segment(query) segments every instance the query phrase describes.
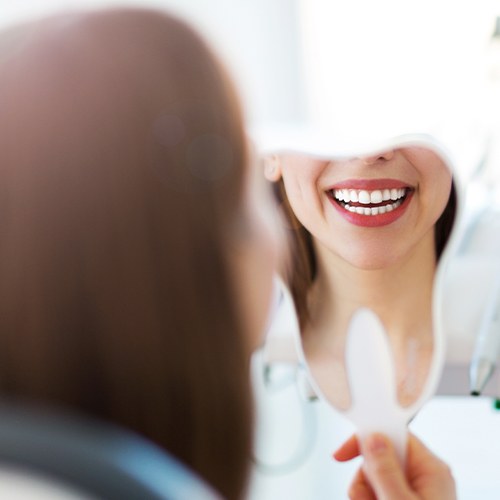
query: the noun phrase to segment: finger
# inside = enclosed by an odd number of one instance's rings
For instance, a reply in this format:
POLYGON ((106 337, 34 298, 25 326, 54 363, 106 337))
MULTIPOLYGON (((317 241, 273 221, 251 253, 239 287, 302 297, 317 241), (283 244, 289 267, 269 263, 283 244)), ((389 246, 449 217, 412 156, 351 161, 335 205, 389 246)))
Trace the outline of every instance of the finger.
POLYGON ((408 444, 408 453, 407 474, 408 480, 414 489, 421 492, 432 491, 436 488, 436 484, 439 483, 440 490, 444 499, 446 490, 446 498, 455 498, 455 483, 452 472, 449 466, 435 455, 417 438, 410 434, 408 444))
POLYGON ((436 464, 445 464, 441 460, 428 449, 417 437, 412 434, 409 434, 408 445, 408 457, 409 461, 408 468, 417 472, 428 469, 430 467, 435 467, 436 464))
POLYGON ((357 438, 354 434, 336 450, 333 454, 334 459, 340 462, 348 461, 360 455, 360 450, 359 443, 357 438))
POLYGON ((388 438, 380 434, 372 434, 362 444, 363 455, 365 459, 364 464, 364 471, 375 493, 376 498, 391 500, 401 500, 414 498, 408 484, 402 467, 398 458, 395 450, 388 438))
POLYGON ((359 469, 355 475, 349 489, 348 494, 350 500, 376 500, 376 496, 366 478, 364 474, 362 469, 359 469))

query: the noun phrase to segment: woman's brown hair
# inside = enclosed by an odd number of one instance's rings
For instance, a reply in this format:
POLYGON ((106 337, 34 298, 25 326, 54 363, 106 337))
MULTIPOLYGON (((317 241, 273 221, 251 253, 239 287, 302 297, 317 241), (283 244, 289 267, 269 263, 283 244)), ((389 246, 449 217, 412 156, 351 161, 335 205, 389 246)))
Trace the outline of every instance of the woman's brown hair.
POLYGON ((241 112, 232 84, 202 39, 181 21, 161 13, 137 8, 60 15, 11 32, 0 40, 0 397, 53 405, 116 422, 145 435, 184 461, 230 499, 241 498, 245 489, 252 438, 252 411, 244 336, 232 292, 234 287, 227 258, 227 238, 239 212, 247 155, 241 112))
MULTIPOLYGON (((316 258, 311 234, 298 220, 289 202, 283 180, 279 179, 273 186, 275 197, 284 217, 288 240, 290 249, 288 262, 283 272, 285 280, 289 287, 294 301, 301 329, 305 326, 310 319, 307 302, 307 294, 315 279, 317 271, 316 258)), ((456 214, 457 202, 455 185, 452 181, 450 196, 444 210, 435 225, 435 243, 436 259, 439 260, 452 231, 456 214)))

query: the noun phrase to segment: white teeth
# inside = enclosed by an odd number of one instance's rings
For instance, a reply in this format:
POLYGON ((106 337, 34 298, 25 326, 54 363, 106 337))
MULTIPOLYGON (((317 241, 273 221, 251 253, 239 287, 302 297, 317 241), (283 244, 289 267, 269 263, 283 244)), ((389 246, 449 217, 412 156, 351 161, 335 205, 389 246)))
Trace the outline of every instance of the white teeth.
POLYGON ((407 192, 405 188, 388 189, 368 191, 366 190, 342 189, 333 190, 333 195, 335 199, 341 202, 340 205, 346 210, 357 214, 369 216, 383 214, 390 212, 400 206, 407 192), (355 206, 349 205, 350 202, 354 203, 358 203, 362 205, 377 204, 387 202, 387 204, 375 207, 361 206, 355 206))
POLYGON ((358 199, 359 203, 366 204, 370 204, 371 196, 369 192, 367 191, 361 190, 363 191, 359 191, 358 199))
POLYGON ((381 191, 379 190, 375 190, 377 191, 372 191, 370 195, 370 203, 374 204, 377 203, 381 203, 383 200, 383 196, 381 191))
POLYGON ((334 198, 345 203, 354 202, 358 202, 362 204, 375 204, 390 200, 395 201, 405 196, 406 192, 406 189, 402 188, 400 189, 388 189, 368 191, 366 190, 338 189, 333 191, 334 198))
POLYGON ((399 200, 394 203, 391 203, 383 206, 375 207, 359 207, 351 206, 347 204, 343 205, 344 209, 350 212, 355 213, 362 215, 370 216, 387 213, 392 211, 401 205, 402 201, 399 200))

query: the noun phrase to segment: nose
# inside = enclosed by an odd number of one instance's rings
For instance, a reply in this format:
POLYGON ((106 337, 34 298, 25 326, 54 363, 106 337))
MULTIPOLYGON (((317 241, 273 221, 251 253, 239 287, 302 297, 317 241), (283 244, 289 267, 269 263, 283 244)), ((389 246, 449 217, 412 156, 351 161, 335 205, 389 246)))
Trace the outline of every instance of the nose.
POLYGON ((391 160, 394 156, 394 150, 391 149, 374 155, 364 156, 360 157, 361 160, 364 164, 369 165, 374 164, 380 161, 387 161, 391 160))

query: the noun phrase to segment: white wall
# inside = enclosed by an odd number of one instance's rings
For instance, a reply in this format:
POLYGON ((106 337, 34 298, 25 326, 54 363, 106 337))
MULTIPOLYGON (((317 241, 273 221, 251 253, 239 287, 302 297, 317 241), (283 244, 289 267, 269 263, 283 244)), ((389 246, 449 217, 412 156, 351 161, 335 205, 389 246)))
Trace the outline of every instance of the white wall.
POLYGON ((487 51, 499 3, 486 0, 481 2, 457 2, 453 0, 422 0, 415 2, 396 0, 299 0, 306 94, 310 119, 330 128, 334 137, 354 135, 371 137, 375 134, 387 137, 409 132, 426 132, 439 134, 452 148, 458 148, 457 154, 461 169, 472 169, 493 116, 491 91, 488 87, 487 51))
POLYGON ((300 118, 304 111, 301 89, 302 72, 299 68, 298 31, 296 0, 144 0, 140 1, 88 0, 2 0, 0 4, 0 25, 35 16, 55 10, 81 7, 101 7, 115 5, 136 5, 156 7, 177 13, 188 20, 204 33, 230 68, 246 104, 248 118, 252 123, 273 120, 295 120, 300 118))

